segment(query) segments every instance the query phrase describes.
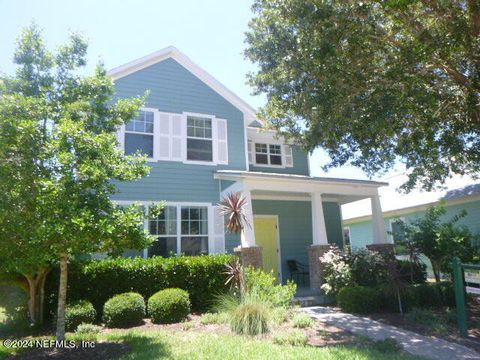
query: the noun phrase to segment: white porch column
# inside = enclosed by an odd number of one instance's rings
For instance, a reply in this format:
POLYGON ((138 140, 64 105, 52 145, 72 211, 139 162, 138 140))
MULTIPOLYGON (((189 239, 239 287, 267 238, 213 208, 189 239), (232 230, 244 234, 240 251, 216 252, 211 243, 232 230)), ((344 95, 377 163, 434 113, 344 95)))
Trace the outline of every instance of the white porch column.
POLYGON ((312 215, 312 225, 313 245, 328 245, 327 236, 322 203, 322 198, 321 193, 311 193, 312 215))
POLYGON ((386 237, 386 232, 380 200, 379 195, 371 196, 372 219, 373 233, 373 244, 384 244, 388 243, 386 237))
POLYGON ((324 253, 328 252, 332 248, 328 243, 326 228, 324 216, 321 193, 317 192, 311 194, 312 218, 312 244, 307 249, 308 253, 310 288, 315 291, 319 291, 323 280, 323 272, 320 260, 324 253))
POLYGON ((251 247, 256 246, 255 238, 254 223, 253 212, 251 192, 249 188, 245 187, 242 192, 245 198, 247 203, 245 207, 245 212, 247 223, 242 232, 241 233, 241 247, 251 247))

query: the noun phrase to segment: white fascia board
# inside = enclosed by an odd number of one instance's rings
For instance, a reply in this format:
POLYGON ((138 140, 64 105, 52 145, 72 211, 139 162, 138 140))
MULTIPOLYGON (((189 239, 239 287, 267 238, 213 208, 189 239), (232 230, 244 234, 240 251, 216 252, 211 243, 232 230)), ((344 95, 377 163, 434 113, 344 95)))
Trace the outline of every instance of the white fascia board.
MULTIPOLYGON (((389 218, 398 217, 410 214, 421 211, 425 211, 430 207, 436 205, 440 203, 441 199, 436 201, 410 207, 402 208, 383 212, 383 218, 389 218)), ((459 199, 445 200, 445 205, 448 206, 459 205, 468 203, 476 201, 480 201, 480 194, 475 196, 466 197, 459 199)), ((352 224, 371 220, 371 214, 357 217, 351 217, 344 220, 345 224, 352 224)))
POLYGON ((246 187, 252 190, 277 191, 284 192, 292 192, 311 193, 318 192, 328 194, 359 196, 369 197, 378 195, 378 187, 383 185, 376 183, 365 183, 338 181, 328 179, 324 180, 319 180, 304 178, 286 177, 264 176, 233 174, 232 175, 215 173, 213 178, 223 180, 232 180, 237 181, 242 180, 246 187))
POLYGON ((261 122, 256 116, 256 110, 233 92, 227 88, 211 75, 197 65, 188 57, 172 45, 158 51, 107 71, 107 75, 116 80, 152 65, 165 60, 168 58, 173 58, 207 85, 244 113, 244 123, 246 127, 254 120, 261 122))

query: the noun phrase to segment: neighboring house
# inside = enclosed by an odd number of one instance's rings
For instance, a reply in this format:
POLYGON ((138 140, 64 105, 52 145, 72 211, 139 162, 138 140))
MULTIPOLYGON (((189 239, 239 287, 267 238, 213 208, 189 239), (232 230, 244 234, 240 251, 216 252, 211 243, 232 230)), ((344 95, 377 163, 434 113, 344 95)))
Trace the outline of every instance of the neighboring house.
MULTIPOLYGON (((415 190, 407 194, 403 194, 397 191, 398 187, 406 181, 407 177, 403 174, 398 174, 385 179, 391 186, 380 189, 380 197, 385 225, 387 239, 392 242, 403 236, 403 230, 400 221, 408 222, 424 215, 427 208, 438 203, 443 198, 447 212, 443 217, 446 221, 463 210, 467 210, 467 216, 459 220, 458 224, 467 226, 473 234, 480 233, 480 183, 472 178, 457 176, 447 180, 443 189, 427 192, 415 190)), ((361 248, 371 243, 372 239, 371 224, 371 210, 368 202, 362 201, 348 204, 341 207, 344 220, 344 232, 346 241, 354 248, 361 248)))
MULTIPOLYGON (((119 145, 129 154, 140 151, 148 155, 151 175, 137 181, 118 184, 119 192, 113 197, 118 204, 142 203, 146 207, 155 202, 165 201, 165 209, 158 219, 144 225, 159 239, 148 250, 127 252, 129 256, 167 256, 172 253, 192 255, 231 252, 236 248, 246 263, 261 264, 285 282, 291 275, 286 260, 295 260, 308 265, 310 256, 312 268, 317 269, 319 256, 329 243, 344 244, 340 205, 361 199, 371 199, 375 209, 373 241, 378 244, 386 243, 377 188, 388 184, 370 181, 310 177, 308 153, 293 144, 286 143, 273 132, 263 130, 255 110, 176 49, 170 47, 111 70, 109 74, 114 80, 118 98, 129 98, 149 92, 145 107, 137 118, 118 130, 119 145), (219 214, 217 205, 227 193, 234 191, 243 193, 248 201, 247 216, 252 227, 246 227, 243 235, 225 234, 223 218, 219 214)), ((310 271, 311 287, 318 287, 318 271, 310 271)))

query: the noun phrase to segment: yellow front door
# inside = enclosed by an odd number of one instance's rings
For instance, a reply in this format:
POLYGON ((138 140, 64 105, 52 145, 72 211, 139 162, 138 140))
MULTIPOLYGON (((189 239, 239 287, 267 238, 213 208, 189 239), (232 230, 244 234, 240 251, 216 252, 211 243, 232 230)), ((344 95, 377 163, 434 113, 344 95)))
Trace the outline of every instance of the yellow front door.
POLYGON ((280 279, 279 264, 279 256, 280 252, 278 234, 278 222, 277 217, 263 216, 256 216, 254 219, 254 227, 256 244, 262 247, 263 266, 264 270, 268 272, 272 271, 274 276, 278 279, 280 279))

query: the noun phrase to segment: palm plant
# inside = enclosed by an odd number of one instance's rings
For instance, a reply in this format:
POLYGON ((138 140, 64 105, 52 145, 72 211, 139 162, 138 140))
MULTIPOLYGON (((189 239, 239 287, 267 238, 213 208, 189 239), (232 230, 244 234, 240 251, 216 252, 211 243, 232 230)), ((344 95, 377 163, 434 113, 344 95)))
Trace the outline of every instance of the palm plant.
POLYGON ((246 197, 240 193, 235 193, 233 192, 226 195, 223 199, 219 205, 221 214, 226 217, 226 222, 225 226, 230 233, 238 234, 242 232, 245 227, 251 227, 246 215, 246 207, 248 204, 246 197))
POLYGON ((230 263, 226 265, 227 269, 226 271, 227 279, 225 283, 226 285, 229 284, 231 285, 235 295, 238 290, 238 294, 241 298, 245 294, 246 282, 245 273, 243 267, 237 258, 230 263))

